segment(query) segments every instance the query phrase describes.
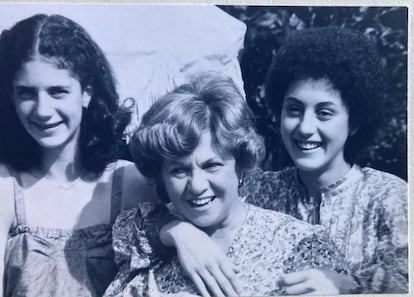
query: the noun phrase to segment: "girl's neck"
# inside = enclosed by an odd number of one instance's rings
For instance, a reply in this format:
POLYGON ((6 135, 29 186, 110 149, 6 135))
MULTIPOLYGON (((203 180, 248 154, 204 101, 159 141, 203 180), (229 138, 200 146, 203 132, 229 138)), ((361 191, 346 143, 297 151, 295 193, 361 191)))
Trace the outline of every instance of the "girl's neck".
POLYGON ((299 176, 307 190, 309 195, 315 195, 319 193, 320 189, 328 186, 333 184, 344 177, 352 167, 349 163, 343 161, 329 168, 318 171, 305 171, 298 169, 299 176))
POLYGON ((70 181, 75 179, 80 176, 80 168, 81 168, 77 150, 75 145, 66 146, 57 148, 49 149, 43 149, 41 153, 41 158, 40 171, 45 175, 55 180, 59 181, 66 180, 70 181))

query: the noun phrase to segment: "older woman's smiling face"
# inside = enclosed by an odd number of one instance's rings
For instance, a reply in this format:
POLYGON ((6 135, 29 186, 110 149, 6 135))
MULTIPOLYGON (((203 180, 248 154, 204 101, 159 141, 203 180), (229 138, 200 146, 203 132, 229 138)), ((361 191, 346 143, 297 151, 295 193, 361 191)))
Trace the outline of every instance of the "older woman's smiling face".
POLYGON ((161 172, 161 177, 168 195, 171 201, 180 214, 199 227, 216 227, 220 228, 231 217, 232 207, 235 202, 238 202, 238 177, 236 171, 236 163, 234 157, 230 156, 221 156, 213 147, 211 134, 208 131, 201 136, 199 144, 191 154, 174 160, 166 160, 163 164, 161 172))

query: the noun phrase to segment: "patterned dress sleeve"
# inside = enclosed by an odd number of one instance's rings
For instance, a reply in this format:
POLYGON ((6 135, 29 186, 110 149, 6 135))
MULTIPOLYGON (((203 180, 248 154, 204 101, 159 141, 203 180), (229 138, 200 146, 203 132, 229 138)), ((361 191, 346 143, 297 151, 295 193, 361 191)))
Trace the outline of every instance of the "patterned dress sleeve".
POLYGON ((283 172, 267 171, 263 171, 257 168, 253 173, 246 177, 245 178, 242 185, 239 190, 239 194, 241 197, 245 197, 245 201, 254 205, 258 206, 262 208, 269 209, 277 211, 285 212, 285 203, 283 197, 280 197, 280 192, 283 191, 283 183, 280 178, 283 172))
POLYGON ((142 273, 143 271, 147 272, 149 268, 159 262, 163 255, 157 252, 163 248, 159 247, 155 248, 149 239, 158 237, 158 227, 168 215, 168 210, 161 205, 150 203, 141 203, 138 208, 128 210, 121 213, 117 218, 113 227, 113 246, 115 254, 115 261, 119 267, 119 271, 115 278, 107 289, 104 296, 125 296, 124 290, 132 280, 136 284, 140 284, 144 285, 147 273, 142 273))
POLYGON ((371 187, 371 205, 366 211, 374 214, 376 218, 375 223, 375 230, 369 229, 365 237, 368 246, 372 245, 373 254, 365 258, 363 262, 353 268, 353 275, 361 282, 363 293, 408 293, 408 229, 407 206, 407 185, 404 181, 394 176, 387 175, 386 178, 382 178, 382 183, 371 187))

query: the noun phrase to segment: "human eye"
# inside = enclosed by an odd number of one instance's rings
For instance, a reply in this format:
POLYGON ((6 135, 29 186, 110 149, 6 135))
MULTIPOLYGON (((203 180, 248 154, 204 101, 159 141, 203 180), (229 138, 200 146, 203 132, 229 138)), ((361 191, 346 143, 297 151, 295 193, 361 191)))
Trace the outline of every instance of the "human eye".
POLYGON ((325 108, 317 111, 317 115, 318 119, 322 120, 322 121, 331 119, 335 114, 335 112, 334 111, 330 109, 325 108))
POLYGON ((183 178, 185 177, 187 173, 187 169, 185 167, 177 166, 173 166, 175 167, 171 167, 168 172, 171 176, 179 178, 183 178))
POLYGON ((15 97, 20 100, 31 100, 35 98, 36 96, 36 92, 34 89, 25 87, 19 87, 15 89, 14 94, 15 92, 15 97))
POLYGON ((223 166, 223 163, 218 161, 210 161, 212 162, 208 162, 203 166, 204 168, 205 169, 210 172, 216 172, 220 170, 223 166))
POLYGON ((69 93, 69 90, 63 87, 51 87, 49 90, 49 94, 54 98, 59 99, 65 97, 65 95, 69 93))
POLYGON ((289 104, 285 105, 284 109, 287 115, 290 116, 295 117, 300 116, 302 112, 302 108, 297 104, 289 104))

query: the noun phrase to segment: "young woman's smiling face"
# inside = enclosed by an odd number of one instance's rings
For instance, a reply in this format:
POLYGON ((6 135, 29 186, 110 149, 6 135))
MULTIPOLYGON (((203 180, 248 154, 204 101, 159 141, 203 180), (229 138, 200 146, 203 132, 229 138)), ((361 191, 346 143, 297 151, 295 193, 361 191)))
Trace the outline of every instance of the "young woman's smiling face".
POLYGON ((69 70, 56 68, 52 63, 41 57, 37 57, 21 65, 21 69, 17 72, 13 84, 14 102, 17 114, 22 124, 26 130, 39 144, 42 148, 55 148, 66 144, 72 141, 76 141, 79 130, 82 117, 82 107, 88 107, 90 96, 87 92, 82 90, 80 83, 77 79, 73 77, 69 70))
POLYGON ((344 147, 347 139, 350 133, 348 109, 342 100, 340 92, 333 87, 329 80, 325 79, 314 80, 312 79, 302 79, 294 82, 290 85, 284 98, 281 116, 281 135, 286 148, 290 156, 299 170, 318 173, 318 174, 332 170, 342 169, 346 164, 344 157, 344 147))
POLYGON ((169 198, 179 213, 194 224, 200 227, 210 228, 221 227, 234 217, 230 214, 237 207, 233 207, 238 198, 238 177, 236 173, 236 163, 234 157, 228 156, 222 156, 214 150, 210 133, 206 132, 202 136, 198 145, 190 155, 173 160, 167 160, 163 162, 161 173, 162 180, 169 198))

